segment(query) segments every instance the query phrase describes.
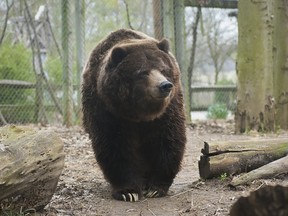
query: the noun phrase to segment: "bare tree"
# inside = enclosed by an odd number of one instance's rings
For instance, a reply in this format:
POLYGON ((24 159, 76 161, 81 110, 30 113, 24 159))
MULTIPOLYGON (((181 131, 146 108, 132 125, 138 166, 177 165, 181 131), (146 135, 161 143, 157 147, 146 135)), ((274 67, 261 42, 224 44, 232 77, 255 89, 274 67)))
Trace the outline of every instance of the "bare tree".
POLYGON ((191 87, 192 81, 193 73, 195 57, 196 52, 197 36, 197 30, 199 22, 201 15, 201 7, 199 6, 196 13, 195 21, 192 25, 192 34, 193 38, 192 39, 192 43, 190 59, 188 70, 188 77, 189 95, 191 99, 192 91, 191 87))
POLYGON ((205 36, 209 52, 209 54, 211 58, 214 69, 214 84, 217 84, 218 82, 219 75, 223 68, 224 63, 226 62, 228 58, 230 58, 232 53, 236 52, 236 47, 235 34, 233 34, 229 36, 229 32, 227 32, 227 29, 223 28, 223 21, 222 17, 227 15, 225 14, 219 15, 221 14, 215 15, 215 13, 211 9, 206 15, 206 22, 205 20, 206 29, 205 36))
MULTIPOLYGON (((137 29, 136 30, 142 30, 143 26, 146 21, 147 18, 146 14, 147 10, 147 5, 149 4, 145 3, 144 3, 141 15, 141 20, 139 25, 137 29)), ((130 17, 130 11, 129 6, 126 0, 123 0, 123 1, 125 5, 127 21, 128 25, 130 29, 134 30, 136 29, 132 26, 132 25, 130 17)), ((143 4, 143 2, 140 3, 143 4)))
MULTIPOLYGON (((199 19, 197 35, 197 41, 195 51, 196 55, 193 61, 193 71, 191 75, 192 84, 199 81, 200 83, 207 82, 210 84, 215 84, 219 83, 219 77, 226 66, 230 67, 229 62, 233 62, 237 49, 237 20, 234 18, 229 18, 227 15, 229 12, 218 9, 212 9, 202 8, 201 13, 201 18, 199 19)), ((194 27, 197 17, 197 10, 188 7, 186 11, 186 30, 187 46, 190 45, 191 49, 187 55, 186 61, 189 62, 189 71, 191 71, 191 55, 193 47, 195 31, 194 27), (191 17, 195 17, 192 20, 191 17)))

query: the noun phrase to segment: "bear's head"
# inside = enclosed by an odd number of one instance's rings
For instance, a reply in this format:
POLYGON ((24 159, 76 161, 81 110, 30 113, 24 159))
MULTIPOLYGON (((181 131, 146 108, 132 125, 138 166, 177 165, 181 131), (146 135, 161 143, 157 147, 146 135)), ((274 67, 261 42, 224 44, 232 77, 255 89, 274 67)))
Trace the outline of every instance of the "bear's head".
POLYGON ((97 93, 104 103, 107 110, 114 114, 115 116, 133 121, 151 121, 161 116, 173 98, 179 86, 179 68, 174 58, 169 52, 169 42, 165 39, 159 41, 148 39, 137 40, 131 39, 118 44, 111 49, 104 60, 97 82, 97 93))

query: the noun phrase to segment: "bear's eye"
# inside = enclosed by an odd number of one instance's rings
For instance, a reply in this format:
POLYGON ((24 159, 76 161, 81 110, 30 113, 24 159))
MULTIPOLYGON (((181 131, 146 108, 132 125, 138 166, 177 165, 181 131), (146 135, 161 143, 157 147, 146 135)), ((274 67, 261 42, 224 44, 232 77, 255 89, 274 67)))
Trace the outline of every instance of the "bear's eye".
POLYGON ((142 71, 138 74, 140 75, 138 76, 145 77, 149 75, 149 71, 142 71))
POLYGON ((160 71, 162 72, 161 73, 164 75, 171 75, 171 69, 164 69, 160 71))

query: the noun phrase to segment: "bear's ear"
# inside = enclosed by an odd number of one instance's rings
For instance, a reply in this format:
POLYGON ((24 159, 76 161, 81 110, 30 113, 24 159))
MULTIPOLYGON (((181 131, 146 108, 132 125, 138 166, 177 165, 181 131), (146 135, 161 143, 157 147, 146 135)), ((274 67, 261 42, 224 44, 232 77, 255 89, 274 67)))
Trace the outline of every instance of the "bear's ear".
POLYGON ((157 45, 158 48, 163 51, 167 53, 169 52, 169 41, 168 40, 164 38, 164 39, 161 40, 157 45))
POLYGON ((110 64, 113 66, 117 66, 127 55, 127 51, 123 48, 121 47, 117 47, 113 49, 112 52, 110 60, 110 64))

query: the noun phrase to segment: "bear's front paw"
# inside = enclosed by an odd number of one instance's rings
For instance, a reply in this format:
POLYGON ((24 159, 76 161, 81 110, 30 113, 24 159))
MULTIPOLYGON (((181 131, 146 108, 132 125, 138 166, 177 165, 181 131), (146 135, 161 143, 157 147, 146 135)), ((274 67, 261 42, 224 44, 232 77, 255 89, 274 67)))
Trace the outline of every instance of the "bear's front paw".
POLYGON ((117 200, 125 201, 130 202, 134 202, 139 201, 141 197, 140 197, 139 193, 135 192, 127 191, 118 191, 113 193, 113 198, 117 200))
POLYGON ((167 191, 163 189, 158 188, 158 189, 153 188, 149 188, 148 190, 144 192, 144 196, 148 198, 153 198, 162 197, 166 195, 167 193, 167 191))

